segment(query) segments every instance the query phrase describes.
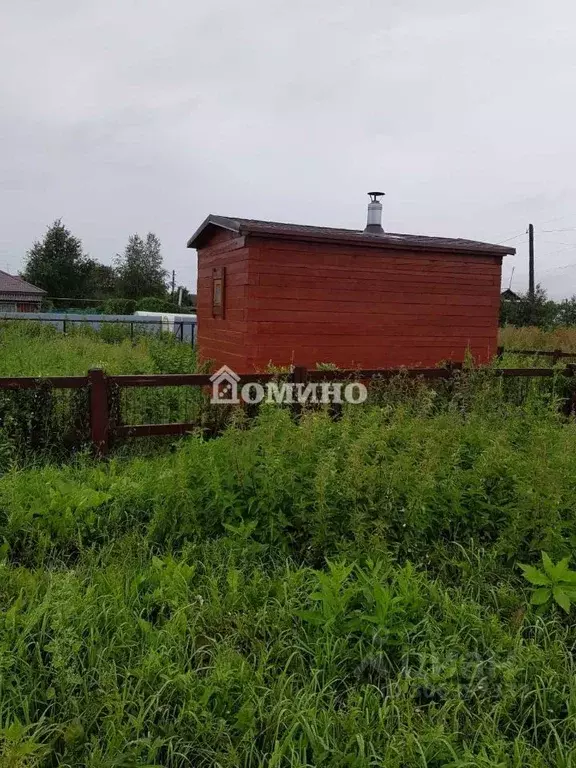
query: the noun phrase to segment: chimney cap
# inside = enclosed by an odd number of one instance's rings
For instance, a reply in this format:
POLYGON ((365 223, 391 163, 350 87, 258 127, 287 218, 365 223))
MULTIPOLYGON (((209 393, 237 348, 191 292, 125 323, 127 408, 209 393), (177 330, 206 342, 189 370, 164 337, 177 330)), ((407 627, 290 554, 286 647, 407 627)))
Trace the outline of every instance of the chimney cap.
POLYGON ((383 235, 384 231, 381 224, 382 218, 382 204, 379 198, 383 196, 386 193, 374 191, 367 194, 370 196, 370 202, 368 206, 367 224, 363 232, 367 234, 383 235))

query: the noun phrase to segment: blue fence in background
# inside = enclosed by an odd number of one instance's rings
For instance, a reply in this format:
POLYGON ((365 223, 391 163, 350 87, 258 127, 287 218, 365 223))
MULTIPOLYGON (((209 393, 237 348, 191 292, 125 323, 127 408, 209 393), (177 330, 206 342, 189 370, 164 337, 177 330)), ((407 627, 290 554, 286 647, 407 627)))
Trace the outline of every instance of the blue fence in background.
POLYGON ((128 329, 132 339, 137 332, 158 333, 164 332, 172 334, 181 342, 195 343, 197 319, 196 315, 112 315, 90 314, 44 313, 0 313, 0 322, 7 321, 27 321, 53 325, 60 332, 67 333, 72 327, 87 326, 100 331, 104 326, 112 324, 120 325, 128 329))

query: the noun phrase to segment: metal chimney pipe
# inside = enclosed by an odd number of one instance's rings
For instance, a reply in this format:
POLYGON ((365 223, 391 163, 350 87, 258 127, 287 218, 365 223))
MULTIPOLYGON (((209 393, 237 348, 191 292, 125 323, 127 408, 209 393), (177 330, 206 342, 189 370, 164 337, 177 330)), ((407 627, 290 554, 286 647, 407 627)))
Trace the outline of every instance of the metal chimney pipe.
POLYGON ((369 192, 368 194, 371 200, 368 205, 367 224, 364 232, 374 234, 384 234, 384 231, 382 227, 382 205, 379 198, 384 196, 385 193, 381 192, 369 192))

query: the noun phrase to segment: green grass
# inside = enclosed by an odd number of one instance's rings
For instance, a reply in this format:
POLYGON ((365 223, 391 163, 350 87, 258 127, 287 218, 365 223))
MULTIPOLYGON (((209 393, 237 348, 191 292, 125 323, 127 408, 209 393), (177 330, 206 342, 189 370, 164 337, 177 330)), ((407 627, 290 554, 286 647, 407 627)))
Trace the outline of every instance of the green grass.
POLYGON ((129 330, 122 326, 108 325, 99 333, 88 327, 72 328, 65 336, 52 326, 42 326, 28 322, 6 321, 0 324, 0 376, 60 376, 85 375, 90 368, 103 368, 110 374, 168 373, 173 372, 194 372, 196 364, 194 352, 188 344, 182 344, 165 335, 159 336, 138 332, 133 343, 129 337, 129 330))
MULTIPOLYGON (((129 331, 125 326, 107 325, 100 334, 87 327, 77 327, 64 335, 52 327, 23 322, 11 321, 0 323, 0 376, 30 376, 34 377, 84 375, 92 368, 103 368, 108 374, 179 373, 193 373, 197 371, 195 350, 188 344, 177 341, 169 335, 136 334, 134 341, 129 340, 129 331)), ((39 390, 0 391, 0 471, 16 464, 28 463, 40 457, 67 458, 84 449, 89 440, 88 389, 66 390, 45 387, 39 390)), ((117 394, 125 424, 170 421, 200 421, 205 397, 200 391, 189 388, 165 388, 159 389, 128 389, 117 394)))
POLYGON ((537 390, 519 407, 477 383, 441 408, 427 390, 376 405, 348 410, 337 424, 321 413, 306 414, 299 426, 281 408, 265 408, 250 430, 239 424, 214 441, 192 436, 164 456, 11 471, 0 482, 0 533, 4 563, 0 568, 0 764, 8 766, 384 766, 394 768, 466 766, 576 766, 576 681, 573 652, 576 637, 574 617, 552 607, 540 616, 516 562, 537 564, 544 549, 556 560, 573 552, 575 539, 576 424, 564 421, 537 390))
POLYGON ((409 566, 335 563, 322 571, 268 559, 241 536, 187 548, 178 553, 144 554, 137 536, 122 541, 120 550, 86 554, 72 571, 60 568, 33 572, 14 567, 1 592, 8 608, 2 626, 3 672, 2 683, 3 765, 116 766, 124 765, 329 766, 571 766, 575 761, 573 741, 575 688, 570 630, 554 619, 514 618, 509 606, 522 606, 522 596, 502 587, 491 587, 491 604, 482 605, 472 584, 448 588, 441 580, 409 566))
MULTIPOLYGON (((0 766, 8 768, 191 766, 409 768, 576 768, 576 625, 574 608, 567 614, 551 601, 543 608, 530 605, 532 590, 517 563, 539 565, 542 550, 556 561, 573 555, 576 544, 576 423, 557 412, 567 384, 562 377, 541 381, 501 381, 486 372, 471 372, 451 383, 432 387, 402 378, 374 385, 368 406, 348 406, 337 423, 322 412, 305 412, 297 424, 286 410, 267 405, 250 425, 241 416, 216 439, 206 439, 203 430, 153 457, 118 455, 98 464, 83 454, 65 464, 45 463, 26 468, 14 458, 12 443, 0 445, 0 643, 0 766)), ((108 340, 90 332, 63 337, 47 331, 39 338, 22 326, 0 326, 3 375, 79 374, 100 363, 110 372, 182 372, 196 368, 190 348, 166 339, 108 340)), ((177 412, 182 402, 152 398, 132 405, 134 418, 154 418, 164 407, 177 412)), ((22 404, 30 414, 47 405, 56 430, 63 426, 46 392, 22 404)))
MULTIPOLYGON (((131 342, 124 327, 106 326, 101 334, 87 328, 76 328, 65 336, 52 327, 11 322, 0 324, 0 375, 21 376, 72 375, 85 374, 92 367, 102 367, 108 374, 131 373, 188 373, 197 371, 195 351, 190 346, 165 335, 158 337, 143 335, 131 342)), ((87 448, 89 443, 88 405, 88 388, 80 390, 57 390, 47 386, 41 389, 22 391, 0 391, 0 471, 38 459, 65 460, 87 448)), ((410 381, 401 376, 391 383, 377 382, 370 387, 370 403, 376 405, 414 401, 434 414, 449 407, 468 408, 487 407, 490 402, 523 403, 533 398, 558 399, 566 394, 566 382, 560 376, 553 380, 497 380, 487 371, 460 376, 454 383, 437 382, 433 384, 410 381)), ((110 408, 118 424, 134 424, 184 422, 195 424, 208 435, 218 434, 232 416, 221 407, 210 407, 207 392, 192 387, 130 388, 112 392, 110 408)), ((166 440, 140 441, 114 445, 114 450, 151 452, 166 445, 166 440)), ((498 364, 531 366, 532 360, 507 357, 498 364)))
POLYGON ((559 327, 552 330, 546 330, 536 327, 528 327, 516 328, 511 325, 500 329, 499 343, 507 349, 551 350, 560 349, 567 352, 576 352, 576 328, 572 326, 559 327))

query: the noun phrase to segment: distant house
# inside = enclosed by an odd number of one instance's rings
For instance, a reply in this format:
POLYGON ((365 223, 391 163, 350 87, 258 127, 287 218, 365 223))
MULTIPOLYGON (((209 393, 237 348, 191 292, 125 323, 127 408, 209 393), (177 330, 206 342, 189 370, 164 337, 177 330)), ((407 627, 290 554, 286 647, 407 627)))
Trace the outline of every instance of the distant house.
POLYGON ((35 312, 40 310, 43 297, 47 294, 45 291, 29 283, 17 276, 13 276, 0 270, 0 312, 35 312))
POLYGON ((502 300, 511 301, 519 301, 521 297, 509 288, 507 289, 501 293, 501 298, 502 300))

